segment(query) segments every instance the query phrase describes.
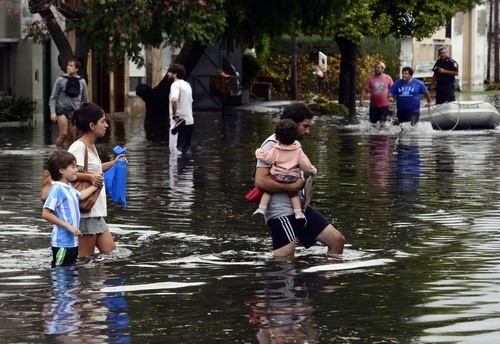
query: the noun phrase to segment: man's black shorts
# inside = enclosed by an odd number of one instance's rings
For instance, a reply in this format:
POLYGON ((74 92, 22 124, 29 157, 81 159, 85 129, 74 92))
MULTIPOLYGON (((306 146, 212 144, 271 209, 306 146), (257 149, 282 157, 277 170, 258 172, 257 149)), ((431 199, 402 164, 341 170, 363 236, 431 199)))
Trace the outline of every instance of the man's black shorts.
POLYGON ((296 219, 294 215, 284 216, 270 220, 266 223, 271 231, 274 251, 289 244, 297 239, 303 244, 305 248, 309 248, 315 244, 317 236, 330 224, 322 215, 311 207, 307 207, 305 212, 306 222, 302 219, 296 219))

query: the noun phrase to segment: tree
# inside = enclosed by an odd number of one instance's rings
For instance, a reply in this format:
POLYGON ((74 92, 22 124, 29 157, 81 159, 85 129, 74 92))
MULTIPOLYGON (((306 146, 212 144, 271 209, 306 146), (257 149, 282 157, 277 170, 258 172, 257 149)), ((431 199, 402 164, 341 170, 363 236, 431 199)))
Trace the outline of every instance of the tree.
MULTIPOLYGON (((42 19, 31 24, 30 36, 39 41, 45 39, 45 32, 49 33, 59 52, 59 65, 64 72, 68 59, 76 57, 83 63, 79 73, 87 79, 87 59, 90 48, 101 64, 111 68, 116 62, 121 63, 127 58, 141 66, 145 63, 141 51, 144 44, 159 47, 166 44, 176 47, 184 45, 176 61, 185 65, 189 72, 193 69, 207 45, 219 38, 225 27, 225 17, 223 7, 223 0, 168 0, 162 1, 152 0, 28 0, 30 12, 39 14, 42 19), (75 44, 73 48, 64 31, 75 32, 75 44)), ((169 92, 170 86, 169 79, 165 79, 154 89, 144 85, 137 91, 146 103, 146 111, 145 128, 148 139, 165 139, 167 131, 168 102, 164 101, 169 92)))
POLYGON ((110 67, 116 62, 129 58, 140 66, 145 62, 140 54, 143 43, 158 47, 165 43, 178 47, 185 41, 195 41, 206 45, 219 37, 225 26, 225 16, 222 8, 223 0, 168 0, 164 1, 144 0, 28 0, 30 12, 39 14, 42 19, 31 24, 30 36, 38 40, 44 39, 44 29, 49 33, 60 54, 59 65, 64 72, 68 58, 76 57, 81 60, 83 67, 81 71, 85 77, 88 51, 92 50, 102 63, 110 67), (75 45, 73 48, 64 32, 75 31, 75 45))
POLYGON ((332 33, 339 48, 341 53, 338 102, 347 107, 351 115, 355 113, 356 91, 356 61, 358 45, 364 36, 382 36, 388 34, 391 21, 387 14, 381 12, 377 13, 370 7, 378 0, 367 0, 353 8, 338 21, 330 20, 327 30, 332 33))
POLYGON ((276 0, 265 1, 265 6, 262 5, 262 1, 254 0, 231 0, 226 2, 227 20, 228 24, 225 37, 231 37, 243 42, 259 42, 263 40, 287 34, 292 37, 290 68, 291 76, 291 91, 292 99, 296 99, 297 80, 296 49, 294 38, 305 33, 319 32, 323 33, 329 21, 337 21, 350 8, 354 8, 362 0, 290 0, 286 1, 276 0))

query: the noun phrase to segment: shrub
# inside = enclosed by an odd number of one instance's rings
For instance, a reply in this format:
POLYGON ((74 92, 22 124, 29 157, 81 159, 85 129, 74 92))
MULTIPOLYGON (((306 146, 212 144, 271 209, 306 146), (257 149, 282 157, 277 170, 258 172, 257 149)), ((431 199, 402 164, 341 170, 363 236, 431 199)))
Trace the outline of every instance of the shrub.
POLYGON ((349 115, 349 111, 347 107, 335 101, 332 101, 320 96, 314 96, 311 100, 308 105, 311 110, 317 115, 330 115, 345 116, 349 115))
POLYGON ((0 97, 0 122, 12 121, 27 122, 31 122, 36 109, 36 103, 30 99, 22 96, 16 99, 16 96, 10 97, 0 97))
MULTIPOLYGON (((321 96, 328 99, 336 99, 338 94, 340 65, 340 56, 336 55, 327 57, 328 68, 323 79, 319 79, 316 74, 317 59, 306 54, 298 56, 297 67, 297 91, 298 97, 302 100, 307 100, 311 98, 311 94, 321 96)), ((263 63, 262 70, 257 79, 259 81, 269 82, 273 84, 273 99, 288 99, 290 91, 290 58, 286 55, 271 55, 263 63)), ((358 57, 356 64, 357 66, 357 92, 360 93, 363 85, 368 76, 372 75, 375 62, 382 58, 378 55, 358 57)))

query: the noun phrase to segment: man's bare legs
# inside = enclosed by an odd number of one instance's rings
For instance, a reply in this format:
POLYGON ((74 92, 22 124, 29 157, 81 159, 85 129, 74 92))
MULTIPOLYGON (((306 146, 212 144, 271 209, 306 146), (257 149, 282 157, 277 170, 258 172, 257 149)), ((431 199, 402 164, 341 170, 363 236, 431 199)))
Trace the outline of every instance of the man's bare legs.
POLYGON ((342 254, 343 252, 345 242, 345 238, 338 230, 333 227, 333 225, 329 224, 317 237, 316 239, 327 246, 328 248, 327 254, 342 254))
POLYGON ((292 258, 294 257, 296 242, 295 240, 288 244, 278 249, 274 250, 274 257, 279 259, 280 258, 292 258))
MULTIPOLYGON (((328 247, 327 254, 329 255, 338 254, 342 254, 344 248, 345 242, 345 238, 338 230, 333 227, 330 223, 315 239, 328 247)), ((274 257, 279 258, 294 257, 295 249, 296 245, 296 241, 292 241, 292 242, 274 251, 274 257)))
POLYGON ((59 132, 58 136, 56 139, 55 143, 57 147, 62 148, 64 147, 64 143, 68 134, 69 123, 68 118, 64 115, 58 115, 57 117, 57 121, 59 132))

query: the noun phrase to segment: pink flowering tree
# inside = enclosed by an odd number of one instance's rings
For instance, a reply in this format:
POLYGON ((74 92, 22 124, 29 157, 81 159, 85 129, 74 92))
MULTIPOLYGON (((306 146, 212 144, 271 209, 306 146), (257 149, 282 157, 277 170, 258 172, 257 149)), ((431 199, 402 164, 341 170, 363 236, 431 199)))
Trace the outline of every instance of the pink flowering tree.
POLYGON ((140 53, 143 43, 158 47, 165 43, 175 46, 181 46, 183 42, 193 41, 208 44, 220 36, 225 26, 225 17, 222 10, 223 0, 168 0, 162 1, 154 0, 28 0, 30 12, 39 14, 42 19, 33 22, 29 27, 29 36, 38 41, 45 40, 49 34, 60 53, 59 65, 64 72, 67 59, 75 57, 83 62, 82 76, 86 77, 85 73, 88 53, 91 49, 100 58, 102 63, 110 67, 116 62, 128 58, 140 65, 145 63, 140 53), (69 30, 75 32, 75 44, 72 48, 66 34, 69 30))

